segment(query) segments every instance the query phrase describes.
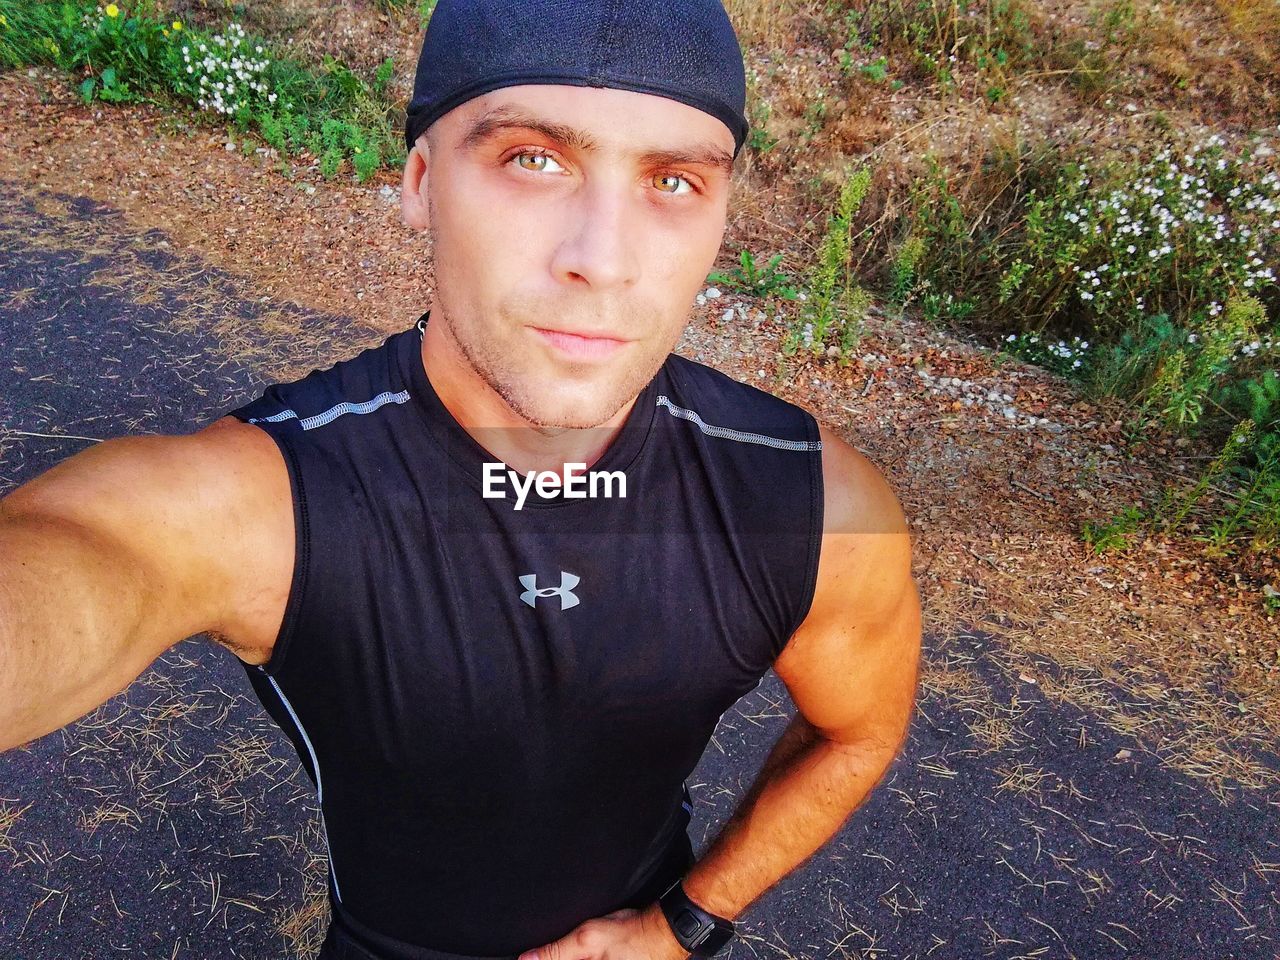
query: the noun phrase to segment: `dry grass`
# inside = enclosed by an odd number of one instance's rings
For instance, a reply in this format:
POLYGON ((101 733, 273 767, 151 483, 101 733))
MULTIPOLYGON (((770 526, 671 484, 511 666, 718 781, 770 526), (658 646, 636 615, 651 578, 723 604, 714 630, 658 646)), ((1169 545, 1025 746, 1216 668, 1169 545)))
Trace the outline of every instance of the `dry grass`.
MULTIPOLYGON (((79 809, 77 825, 89 838, 99 833, 155 831, 172 840, 174 855, 199 852, 186 850, 172 815, 177 808, 199 807, 202 819, 215 818, 227 833, 213 856, 177 857, 184 866, 173 870, 164 860, 138 880, 140 889, 152 893, 179 888, 197 930, 219 925, 225 931, 264 918, 283 940, 291 956, 314 956, 329 922, 325 890, 327 863, 314 791, 269 717, 256 715, 246 731, 237 719, 234 732, 220 735, 237 704, 248 705, 249 697, 208 683, 208 665, 190 645, 204 643, 198 637, 172 648, 126 691, 60 732, 64 745, 61 776, 52 778, 60 795, 50 797, 50 809, 79 809), (242 876, 217 869, 218 857, 264 857, 276 863, 302 863, 295 883, 265 889, 244 889, 242 876), (299 804, 312 814, 296 833, 270 833, 258 814, 281 803, 299 804), (213 736, 212 749, 193 752, 193 745, 205 743, 213 736), (270 755, 273 741, 280 757, 270 755)), ((56 908, 60 924, 63 910, 83 902, 84 891, 41 885, 34 879, 71 852, 50 850, 35 822, 24 836, 21 818, 31 819, 33 803, 17 810, 0 798, 0 847, 13 861, 4 868, 22 871, 43 894, 35 896, 13 942, 36 946, 23 937, 39 910, 56 908)), ((122 917, 126 912, 109 889, 99 901, 122 917)), ((109 836, 94 843, 114 842, 109 836)))
POLYGON ((1280 4, 1273 0, 1213 0, 1213 6, 1221 13, 1227 35, 1239 43, 1248 61, 1249 73, 1256 77, 1265 77, 1273 81, 1280 80, 1280 45, 1275 38, 1280 37, 1280 4))
MULTIPOLYGON (((1063 551, 1075 552, 1068 542, 1046 550, 1042 541, 984 551, 985 568, 978 584, 953 579, 951 590, 931 594, 926 615, 939 637, 936 656, 954 664, 953 644, 967 637, 951 625, 968 621, 999 638, 999 645, 987 653, 1010 679, 1029 674, 1049 701, 1084 709, 1112 730, 1145 745, 1163 764, 1202 784, 1226 804, 1244 791, 1273 790, 1280 782, 1274 761, 1274 746, 1280 736, 1280 686, 1273 672, 1259 671, 1229 657, 1203 616, 1166 602, 1150 606, 1127 603, 1102 585, 1119 572, 1108 568, 1102 578, 1080 574, 1080 563, 1064 565, 1063 551), (1045 661, 1055 664, 1055 675, 1027 669, 1027 664, 1045 661)), ((949 696, 984 723, 1001 720, 1001 706, 991 697, 986 704, 976 676, 951 682, 949 696)), ((994 740, 978 722, 969 727, 979 739, 994 740)), ((1231 617, 1217 615, 1224 630, 1231 617)))
POLYGON ((16 856, 17 852, 13 844, 12 833, 15 826, 23 816, 35 804, 29 803, 20 807, 15 806, 13 802, 0 797, 0 851, 11 856, 16 856))
MULTIPOLYGON (((365 343, 354 338, 350 322, 319 324, 310 319, 304 331, 298 308, 288 301, 266 300, 247 312, 243 305, 258 298, 247 294, 241 282, 211 272, 206 261, 192 252, 169 250, 172 261, 159 273, 154 264, 154 237, 134 233, 107 219, 90 219, 74 216, 59 199, 42 194, 34 202, 43 219, 8 218, 0 222, 0 249, 76 251, 80 265, 108 258, 111 265, 93 271, 86 282, 126 294, 134 303, 163 307, 166 318, 178 329, 213 334, 231 359, 263 372, 268 378, 285 380, 304 375, 320 358, 350 348, 358 349, 381 339, 377 331, 367 330, 365 343)), ((35 296, 35 290, 12 293, 10 301, 14 306, 35 296)))
POLYGON ((802 18, 809 19, 819 17, 822 5, 818 0, 778 0, 772 3, 763 3, 758 0, 725 0, 725 6, 742 45, 779 49, 787 48, 798 32, 798 21, 802 18))

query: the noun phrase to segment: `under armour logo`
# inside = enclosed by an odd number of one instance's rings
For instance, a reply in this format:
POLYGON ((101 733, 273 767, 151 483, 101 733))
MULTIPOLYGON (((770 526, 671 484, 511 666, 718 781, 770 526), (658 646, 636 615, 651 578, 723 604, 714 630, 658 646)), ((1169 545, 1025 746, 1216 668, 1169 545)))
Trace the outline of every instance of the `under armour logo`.
POLYGON ((580 577, 567 572, 561 571, 561 584, 557 587, 537 588, 537 579, 535 574, 523 575, 518 578, 520 583, 526 589, 520 595, 520 599, 532 607, 536 607, 536 599, 555 596, 560 596, 560 610, 566 610, 579 604, 579 598, 571 591, 580 581, 580 577))

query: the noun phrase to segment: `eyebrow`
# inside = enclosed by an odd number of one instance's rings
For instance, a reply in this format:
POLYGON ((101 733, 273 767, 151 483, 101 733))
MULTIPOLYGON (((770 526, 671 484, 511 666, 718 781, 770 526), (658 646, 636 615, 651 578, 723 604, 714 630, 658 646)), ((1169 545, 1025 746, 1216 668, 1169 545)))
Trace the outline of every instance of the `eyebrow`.
MULTIPOLYGON (((508 107, 495 107, 481 115, 470 125, 461 142, 464 148, 472 148, 500 132, 512 129, 527 129, 535 131, 558 143, 573 149, 589 152, 600 150, 600 142, 588 133, 566 124, 552 121, 508 107)), ((712 144, 700 144, 687 148, 653 148, 636 154, 636 158, 644 165, 704 165, 719 169, 727 176, 732 175, 733 156, 722 148, 712 144)))

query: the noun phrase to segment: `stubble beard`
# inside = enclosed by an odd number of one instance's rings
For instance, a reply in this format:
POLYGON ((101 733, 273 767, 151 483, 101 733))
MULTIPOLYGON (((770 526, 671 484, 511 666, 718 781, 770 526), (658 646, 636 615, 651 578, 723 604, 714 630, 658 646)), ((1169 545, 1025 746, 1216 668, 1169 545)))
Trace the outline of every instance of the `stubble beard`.
POLYGON ((604 396, 597 395, 589 401, 576 397, 568 397, 558 402, 548 402, 546 390, 537 395, 537 384, 510 363, 512 353, 492 349, 492 341, 483 337, 472 339, 466 331, 475 331, 474 325, 452 324, 452 337, 464 359, 475 372, 507 405, 519 417, 536 429, 585 429, 598 427, 612 418, 648 384, 657 370, 645 364, 631 364, 607 385, 611 388, 604 396))

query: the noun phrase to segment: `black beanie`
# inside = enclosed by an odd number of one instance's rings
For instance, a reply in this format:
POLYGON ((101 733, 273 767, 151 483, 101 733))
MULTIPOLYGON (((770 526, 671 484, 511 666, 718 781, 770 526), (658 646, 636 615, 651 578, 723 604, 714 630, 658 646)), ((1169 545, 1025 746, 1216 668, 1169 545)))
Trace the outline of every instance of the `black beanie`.
POLYGON ((408 150, 434 120, 465 101, 500 87, 539 83, 620 88, 667 97, 705 111, 725 123, 734 136, 736 157, 750 129, 745 116, 745 78, 742 54, 733 26, 720 0, 527 0, 439 0, 428 23, 417 66, 413 94, 407 109, 405 139, 408 150))

